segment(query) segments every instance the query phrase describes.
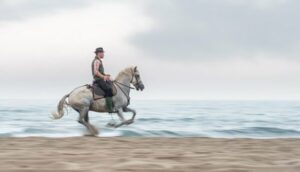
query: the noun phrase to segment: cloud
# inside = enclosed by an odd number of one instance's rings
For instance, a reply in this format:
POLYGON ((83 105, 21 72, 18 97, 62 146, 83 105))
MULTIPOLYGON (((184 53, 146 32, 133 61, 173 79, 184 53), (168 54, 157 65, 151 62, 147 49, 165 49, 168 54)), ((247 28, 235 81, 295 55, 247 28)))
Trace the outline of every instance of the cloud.
POLYGON ((12 20, 15 22, 3 22, 0 28, 0 47, 3 47, 0 52, 0 82, 3 89, 0 92, 1 97, 20 96, 35 94, 33 96, 53 96, 55 92, 59 93, 58 98, 62 92, 71 91, 74 87, 92 82, 91 69, 91 63, 94 57, 94 51, 96 47, 103 46, 106 51, 106 56, 104 61, 106 72, 115 77, 120 70, 130 65, 137 64, 135 58, 136 55, 134 47, 127 43, 127 38, 136 33, 148 28, 147 18, 144 17, 134 5, 125 3, 122 1, 99 1, 85 8, 76 8, 68 10, 62 10, 66 8, 58 7, 63 11, 40 16, 36 14, 25 20, 12 20))
POLYGON ((135 99, 271 99, 299 99, 300 73, 300 60, 279 57, 292 57, 297 55, 298 25, 296 21, 298 4, 294 1, 272 0, 229 0, 207 1, 203 0, 177 1, 118 0, 112 1, 105 0, 97 1, 49 1, 17 0, 4 2, 0 0, 0 8, 8 11, 7 16, 3 16, 4 12, 1 10, 0 29, 0 64, 1 97, 30 98, 34 97, 39 98, 49 97, 58 99, 76 87, 84 84, 91 83, 92 79, 90 67, 93 56, 94 47, 102 46, 106 49, 106 55, 104 60, 105 71, 115 77, 120 70, 130 65, 138 65, 146 90, 142 92, 132 92, 131 96, 135 99), (227 59, 239 55, 243 57, 258 57, 254 58, 227 59), (188 65, 179 60, 179 58, 189 61, 188 65), (212 58, 219 59, 212 61, 203 61, 212 58), (270 32, 276 33, 274 38, 270 32), (49 6, 45 3, 55 3, 49 6))
POLYGON ((129 41, 152 57, 167 59, 188 59, 192 60, 201 59, 215 59, 235 57, 243 57, 248 58, 260 56, 286 58, 290 57, 295 58, 299 55, 300 25, 297 21, 300 16, 299 10, 300 2, 295 0, 276 0, 272 1, 268 0, 258 1, 234 0, 222 0, 218 1, 204 0, 192 0, 188 1, 176 0, 168 0, 157 3, 150 1, 146 4, 146 14, 156 22, 150 31, 138 33, 129 41))
POLYGON ((94 1, 82 0, 30 0, 0 0, 0 21, 8 21, 23 20, 28 18, 42 15, 46 14, 50 14, 57 11, 72 8, 78 8, 83 7, 89 5, 89 4, 94 1))

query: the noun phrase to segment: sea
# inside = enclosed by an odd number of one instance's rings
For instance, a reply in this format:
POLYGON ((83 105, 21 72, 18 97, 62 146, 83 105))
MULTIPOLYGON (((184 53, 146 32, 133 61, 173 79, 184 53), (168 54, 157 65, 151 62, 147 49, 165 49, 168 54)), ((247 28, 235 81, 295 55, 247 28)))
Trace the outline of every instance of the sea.
MULTIPOLYGON (((89 112, 90 122, 100 130, 99 137, 114 137, 118 136, 125 137, 200 137, 223 138, 300 138, 300 101, 229 101, 179 100, 136 100, 132 99, 129 106, 137 111, 135 123, 117 128, 112 128, 106 125, 109 123, 119 123, 118 115, 114 114, 89 112)), ((79 114, 71 108, 67 108, 64 117, 58 120, 51 119, 51 113, 56 110, 56 106, 59 100, 49 99, 0 99, 0 137, 65 137, 82 136, 88 134, 87 129, 77 122, 79 114)), ((125 113, 125 117, 129 119, 132 113, 125 113)))

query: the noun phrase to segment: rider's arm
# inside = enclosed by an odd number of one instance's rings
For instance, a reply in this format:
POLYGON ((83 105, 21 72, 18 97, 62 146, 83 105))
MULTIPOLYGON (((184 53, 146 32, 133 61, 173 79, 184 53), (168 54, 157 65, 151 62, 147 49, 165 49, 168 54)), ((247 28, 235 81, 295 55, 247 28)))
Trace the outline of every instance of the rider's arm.
POLYGON ((99 60, 95 60, 94 65, 94 74, 99 77, 103 79, 104 79, 104 76, 106 76, 102 74, 98 71, 99 69, 99 67, 101 62, 99 60))

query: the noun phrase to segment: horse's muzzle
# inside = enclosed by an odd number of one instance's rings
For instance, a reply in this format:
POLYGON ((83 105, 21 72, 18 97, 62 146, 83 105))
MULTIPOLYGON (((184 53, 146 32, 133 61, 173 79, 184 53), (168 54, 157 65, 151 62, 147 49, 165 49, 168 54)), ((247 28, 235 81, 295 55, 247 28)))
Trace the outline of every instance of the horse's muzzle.
POLYGON ((140 84, 140 88, 142 92, 145 87, 144 84, 140 84))
POLYGON ((136 90, 141 90, 142 92, 144 88, 145 88, 143 83, 138 83, 136 86, 135 84, 136 90))

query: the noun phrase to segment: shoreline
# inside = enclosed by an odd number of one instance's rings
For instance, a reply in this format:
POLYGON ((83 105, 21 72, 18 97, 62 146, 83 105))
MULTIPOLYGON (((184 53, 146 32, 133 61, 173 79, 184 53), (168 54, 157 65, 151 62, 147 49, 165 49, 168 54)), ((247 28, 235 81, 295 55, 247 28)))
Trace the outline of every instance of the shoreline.
POLYGON ((12 137, 10 138, 0 138, 0 171, 168 171, 196 171, 220 171, 224 172, 239 171, 254 171, 271 172, 287 171, 292 172, 300 171, 300 138, 259 139, 245 138, 238 138, 234 139, 228 138, 184 137, 177 138, 177 137, 168 138, 156 137, 75 137, 59 138, 37 137, 12 137))

